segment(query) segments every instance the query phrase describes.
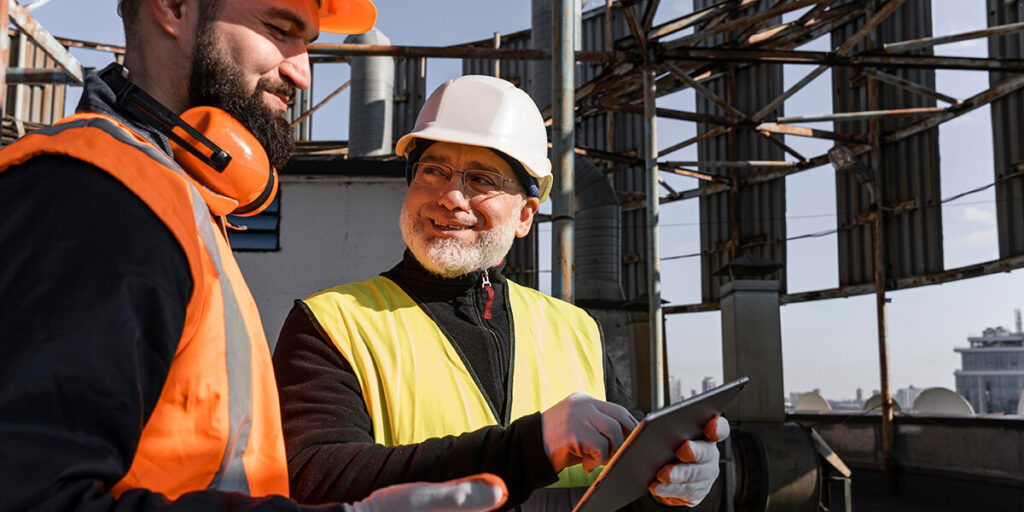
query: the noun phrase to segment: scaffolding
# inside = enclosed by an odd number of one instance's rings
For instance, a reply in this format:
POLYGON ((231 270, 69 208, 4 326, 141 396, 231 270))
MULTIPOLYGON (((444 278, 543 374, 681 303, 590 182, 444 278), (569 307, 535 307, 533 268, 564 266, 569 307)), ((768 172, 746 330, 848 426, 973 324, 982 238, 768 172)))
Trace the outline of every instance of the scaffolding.
MULTIPOLYGON (((396 99, 406 102, 396 110, 396 130, 408 129, 423 99, 425 59, 445 58, 487 63, 494 75, 522 77, 528 61, 552 61, 557 95, 543 113, 552 126, 555 185, 552 220, 554 224, 553 291, 562 298, 573 299, 573 161, 579 155, 602 163, 622 202, 625 229, 643 229, 624 242, 638 258, 624 258, 624 276, 633 276, 627 299, 645 294, 651 324, 651 405, 659 405, 666 380, 657 372, 663 365, 662 315, 717 310, 721 278, 714 273, 745 253, 785 262, 786 235, 784 221, 785 177, 831 164, 836 170, 840 256, 840 287, 781 295, 781 304, 875 294, 883 410, 883 450, 888 471, 892 463, 892 400, 889 388, 886 310, 886 293, 1024 268, 1024 188, 1024 1, 987 0, 988 29, 938 36, 931 35, 930 0, 694 0, 694 11, 655 26, 660 0, 611 0, 585 15, 582 27, 573 26, 573 0, 556 0, 553 50, 529 48, 530 30, 449 47, 310 44, 313 65, 366 56, 390 56, 397 59, 396 99), (992 107, 996 167, 992 186, 997 190, 1000 258, 954 269, 943 268, 940 205, 961 196, 942 198, 938 185, 938 126, 985 106, 992 107), (661 306, 657 232, 659 206, 691 199, 700 200, 702 227, 701 244, 702 302, 684 305, 661 306), (829 70, 833 73, 834 111, 814 116, 785 116, 784 103, 829 70), (935 89, 936 69, 974 70, 989 73, 990 88, 962 99, 935 89), (658 146, 655 135, 657 118, 697 122, 697 136, 658 146), (934 46, 972 39, 988 39, 989 58, 934 56, 934 46), (658 107, 657 98, 692 88, 699 101, 695 112, 658 107), (783 136, 820 139, 835 145, 828 153, 807 157, 786 143, 783 136), (783 64, 815 66, 790 87, 782 88, 783 64), (698 179, 699 187, 676 191, 660 176, 666 172, 698 179), (658 157, 697 145, 697 161, 670 161, 658 157), (830 51, 803 51, 799 47, 828 35, 830 51), (584 49, 573 49, 574 30, 584 31, 584 49), (801 125, 820 121, 833 122, 833 131, 801 125)), ((49 88, 52 98, 63 86, 82 84, 82 68, 66 49, 74 45, 123 55, 123 48, 52 37, 14 0, 0 3, 0 18, 12 28, 0 30, 6 87, 17 84, 49 88), (47 57, 23 66, 28 45, 47 57), (27 41, 14 57, 11 40, 27 41)), ((3 133, 5 142, 60 118, 42 110, 26 113, 5 93, 3 133)), ((346 82, 316 106, 307 97, 290 115, 297 126, 347 87, 346 82)), ((346 155, 346 143, 300 143, 300 152, 346 155)), ((536 273, 536 257, 518 267, 536 273)), ((783 269, 770 276, 785 284, 783 269)))

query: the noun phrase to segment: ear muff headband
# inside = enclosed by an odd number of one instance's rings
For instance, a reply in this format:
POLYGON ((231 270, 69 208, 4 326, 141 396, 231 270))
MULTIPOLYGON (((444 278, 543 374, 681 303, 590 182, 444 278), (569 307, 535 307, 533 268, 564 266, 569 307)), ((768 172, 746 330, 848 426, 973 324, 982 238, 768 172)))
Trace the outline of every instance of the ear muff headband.
POLYGON ((209 193, 203 194, 212 213, 217 216, 230 214, 249 216, 258 214, 269 206, 277 192, 278 182, 276 170, 271 165, 264 149, 257 139, 242 124, 225 112, 214 107, 196 107, 178 116, 128 80, 128 69, 115 64, 101 70, 99 77, 110 86, 116 96, 118 104, 171 139, 175 161, 194 179, 220 197, 212 197, 209 193))
POLYGON ((230 162, 231 156, 220 148, 205 136, 161 104, 157 100, 128 80, 128 70, 122 66, 109 66, 99 73, 99 77, 113 89, 118 104, 126 108, 143 120, 147 120, 169 138, 185 148, 198 159, 218 172, 222 172, 230 162), (209 155, 205 154, 192 144, 187 142, 175 132, 175 127, 183 130, 197 142, 209 149, 209 155))

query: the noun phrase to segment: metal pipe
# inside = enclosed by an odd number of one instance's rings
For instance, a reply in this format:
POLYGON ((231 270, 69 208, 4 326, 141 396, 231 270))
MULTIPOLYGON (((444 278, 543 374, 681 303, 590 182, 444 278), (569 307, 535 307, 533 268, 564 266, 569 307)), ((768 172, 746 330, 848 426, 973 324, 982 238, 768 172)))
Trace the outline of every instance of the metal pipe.
POLYGON ((867 142, 862 136, 835 133, 830 131, 775 123, 762 123, 756 126, 755 130, 761 132, 777 133, 804 137, 825 139, 843 142, 850 144, 863 144, 867 142))
MULTIPOLYGON (((872 117, 868 121, 870 143, 870 169, 873 173, 874 179, 866 183, 874 209, 874 220, 872 229, 873 263, 876 304, 876 317, 879 359, 881 402, 881 425, 884 474, 884 487, 887 493, 896 494, 896 474, 893 444, 893 407, 889 374, 889 354, 887 340, 887 306, 885 276, 886 257, 884 245, 885 241, 884 220, 885 190, 882 163, 880 117, 872 117)), ((877 111, 880 103, 877 77, 869 74, 866 79, 868 110, 877 111)), ((903 1, 891 0, 888 4, 872 16, 870 20, 876 20, 892 12, 903 1)), ((866 47, 869 51, 876 48, 876 30, 865 31, 862 27, 861 31, 870 34, 866 39, 866 47)), ((872 13, 873 9, 869 5, 867 13, 872 13)))
POLYGON ((574 126, 575 86, 575 63, 574 59, 575 27, 574 7, 576 0, 558 0, 554 7, 552 29, 553 80, 552 85, 552 152, 554 167, 554 177, 552 247, 552 293, 556 297, 572 303, 574 296, 574 220, 575 208, 574 173, 575 137, 574 126))
POLYGON ((872 74, 880 81, 914 92, 923 96, 945 102, 951 105, 957 105, 963 102, 959 99, 946 95, 920 84, 907 79, 878 70, 868 69, 864 73, 872 74))
POLYGON ((858 112, 848 112, 817 116, 804 116, 782 117, 777 119, 777 123, 801 123, 830 121, 873 120, 885 117, 899 117, 928 115, 945 113, 947 109, 943 107, 922 107, 918 108, 913 108, 886 110, 873 110, 858 112))
POLYGON ((644 110, 644 154, 647 183, 647 231, 648 303, 650 342, 651 407, 654 411, 665 405, 664 387, 664 338, 662 318, 660 265, 660 248, 658 232, 659 214, 659 181, 657 144, 656 85, 655 69, 648 67, 643 70, 644 110))
POLYGON ((796 167, 799 163, 784 161, 763 161, 752 160, 748 161, 672 161, 664 162, 664 165, 675 167, 708 167, 713 168, 717 167, 722 168, 789 168, 796 167))
MULTIPOLYGON (((389 56, 406 58, 425 57, 434 58, 528 60, 550 60, 553 56, 542 49, 527 49, 457 46, 451 47, 375 45, 361 44, 325 44, 317 43, 308 46, 309 55, 362 56, 389 56)), ((610 55, 600 51, 577 51, 574 54, 577 61, 597 64, 606 63, 609 59, 621 62, 626 56, 625 52, 614 52, 610 55)))
POLYGON ((737 119, 746 119, 746 114, 741 112, 721 98, 711 90, 701 84, 675 65, 671 63, 666 63, 666 66, 670 73, 682 82, 692 88, 699 94, 719 107, 727 114, 737 119))
POLYGON ((1014 34, 1024 32, 1024 22, 1015 23, 996 26, 985 29, 944 36, 931 37, 892 43, 888 43, 883 45, 884 50, 890 52, 903 52, 932 47, 938 45, 974 39, 1014 34))
POLYGON ((68 75, 62 69, 56 68, 31 68, 7 67, 5 75, 7 84, 36 84, 41 85, 64 84, 75 84, 74 78, 68 75))
POLYGON ((789 98, 809 84, 809 83, 829 69, 828 66, 822 65, 810 72, 799 81, 756 113, 753 117, 753 121, 760 121, 774 111, 789 98))
MULTIPOLYGON (((501 45, 501 36, 500 32, 494 32, 493 39, 493 47, 496 49, 500 49, 501 45)), ((494 75, 496 78, 500 78, 500 69, 501 59, 494 59, 493 61, 494 75)))
POLYGON ((351 85, 351 81, 347 81, 320 102, 291 123, 291 127, 295 127, 299 125, 332 99, 351 85))
POLYGON ((1024 60, 1016 59, 949 57, 922 55, 859 54, 851 55, 842 55, 835 52, 823 52, 813 51, 714 47, 713 48, 679 47, 674 49, 665 49, 659 54, 664 61, 693 61, 721 63, 726 62, 740 62, 760 64, 770 63, 813 64, 836 66, 863 67, 881 67, 959 69, 1015 72, 1024 71, 1024 60))

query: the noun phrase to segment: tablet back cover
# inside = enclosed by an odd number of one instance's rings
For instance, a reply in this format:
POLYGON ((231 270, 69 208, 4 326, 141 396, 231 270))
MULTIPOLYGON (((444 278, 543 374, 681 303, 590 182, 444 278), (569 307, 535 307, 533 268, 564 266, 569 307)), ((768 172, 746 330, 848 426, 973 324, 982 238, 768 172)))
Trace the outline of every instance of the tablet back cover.
POLYGON ((663 466, 675 460, 674 451, 686 440, 703 439, 702 427, 709 420, 722 412, 750 379, 743 377, 649 414, 636 428, 606 465, 605 469, 576 506, 573 512, 613 512, 647 493, 649 484, 663 466))

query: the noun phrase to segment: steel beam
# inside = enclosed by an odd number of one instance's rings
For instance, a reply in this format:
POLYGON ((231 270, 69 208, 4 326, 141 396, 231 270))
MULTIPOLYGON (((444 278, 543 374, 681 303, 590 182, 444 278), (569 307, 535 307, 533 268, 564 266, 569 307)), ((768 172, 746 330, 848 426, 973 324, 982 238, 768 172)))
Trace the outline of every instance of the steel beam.
POLYGON ((664 389, 665 385, 664 371, 665 351, 661 297, 660 250, 658 225, 659 221, 659 181, 657 143, 657 130, 655 70, 651 68, 643 69, 644 101, 644 154, 647 184, 647 236, 648 302, 650 355, 651 395, 650 405, 652 411, 659 409, 665 405, 664 389))
POLYGON ((84 82, 82 67, 78 60, 63 46, 40 24, 23 8, 17 4, 16 0, 8 0, 9 20, 32 40, 50 56, 62 70, 70 76, 73 84, 80 85, 84 82))

